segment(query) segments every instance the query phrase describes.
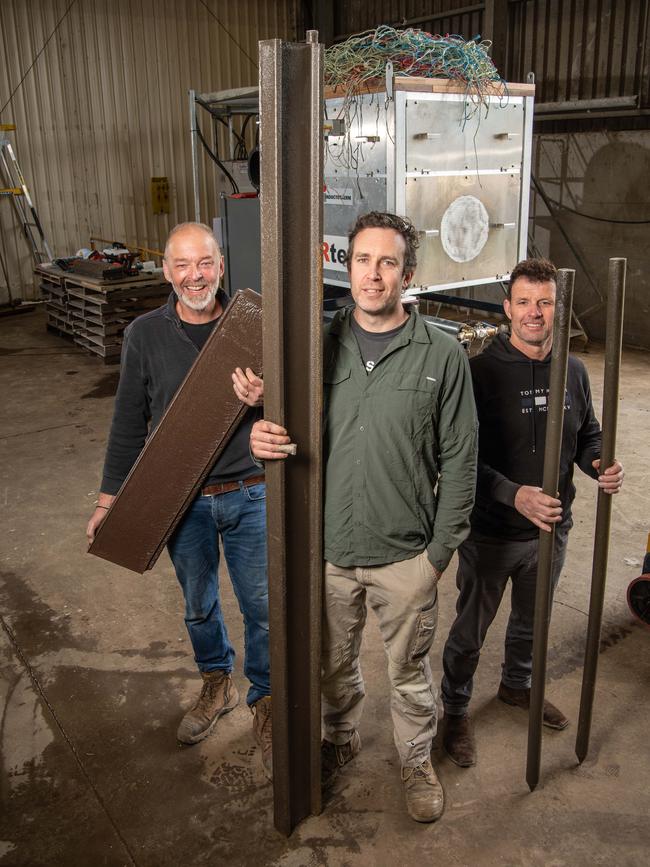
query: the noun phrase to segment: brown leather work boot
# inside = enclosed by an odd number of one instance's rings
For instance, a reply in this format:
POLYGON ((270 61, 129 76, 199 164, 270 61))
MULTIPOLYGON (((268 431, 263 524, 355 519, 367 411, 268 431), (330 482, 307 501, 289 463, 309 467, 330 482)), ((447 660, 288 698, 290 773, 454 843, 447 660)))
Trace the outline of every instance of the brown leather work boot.
POLYGON ((203 684, 202 690, 196 703, 183 717, 177 730, 177 739, 183 744, 194 744, 207 737, 216 723, 219 717, 236 707, 239 701, 239 695, 237 689, 232 681, 231 674, 222 670, 218 670, 210 672, 202 672, 203 684))
POLYGON ((443 744, 450 759, 461 768, 470 767, 476 765, 476 746, 469 715, 467 713, 460 715, 445 715, 445 729, 443 737, 443 744))
POLYGON ((269 780, 273 780, 272 747, 272 727, 271 696, 265 696, 250 707, 253 714, 253 728, 254 736, 261 749, 261 753, 263 769, 265 775, 269 780))
MULTIPOLYGON (((501 683, 498 690, 497 697, 506 704, 528 710, 530 706, 530 688, 526 688, 518 689, 509 687, 501 683)), ((568 718, 555 706, 550 702, 545 699, 543 706, 543 724, 548 727, 557 730, 563 730, 568 726, 569 722, 568 718)))
POLYGON ((415 821, 426 823, 436 821, 442 815, 444 808, 444 790, 429 759, 415 767, 402 768, 401 775, 404 786, 408 812, 415 821))

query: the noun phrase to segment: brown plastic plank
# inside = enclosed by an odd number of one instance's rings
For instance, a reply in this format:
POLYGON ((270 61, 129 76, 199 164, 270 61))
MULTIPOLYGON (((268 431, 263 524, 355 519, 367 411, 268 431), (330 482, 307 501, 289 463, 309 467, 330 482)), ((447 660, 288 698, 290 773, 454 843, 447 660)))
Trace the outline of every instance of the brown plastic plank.
POLYGON ((261 297, 250 289, 238 291, 224 313, 126 479, 89 549, 90 553, 139 573, 151 569, 185 510, 196 495, 204 479, 239 423, 247 407, 236 398, 232 386, 231 374, 235 367, 250 367, 259 375, 262 370, 262 332, 261 297))

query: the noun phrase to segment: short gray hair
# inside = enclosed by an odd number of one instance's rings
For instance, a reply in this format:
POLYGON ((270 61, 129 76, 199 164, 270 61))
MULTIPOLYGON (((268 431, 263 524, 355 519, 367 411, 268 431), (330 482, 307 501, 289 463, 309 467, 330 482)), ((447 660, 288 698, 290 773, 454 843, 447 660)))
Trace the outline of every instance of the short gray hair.
POLYGON ((221 249, 212 229, 208 225, 201 222, 191 221, 186 221, 178 224, 172 228, 167 238, 164 250, 164 259, 167 259, 170 243, 177 234, 187 229, 192 228, 203 231, 214 243, 220 256, 221 254, 221 249))

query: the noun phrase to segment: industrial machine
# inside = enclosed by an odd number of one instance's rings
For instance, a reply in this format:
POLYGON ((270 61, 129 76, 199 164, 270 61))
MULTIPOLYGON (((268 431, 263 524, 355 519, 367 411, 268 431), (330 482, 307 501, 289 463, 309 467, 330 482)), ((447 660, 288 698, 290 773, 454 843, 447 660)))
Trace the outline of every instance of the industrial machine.
POLYGON ((331 88, 326 89, 325 206, 324 279, 327 284, 348 286, 345 259, 347 230, 359 214, 372 210, 387 211, 408 216, 420 233, 419 263, 409 295, 499 283, 508 278, 510 266, 526 256, 534 86, 512 84, 483 93, 479 102, 464 83, 442 79, 394 77, 389 63, 385 80, 374 85, 371 92, 337 97, 331 88))
MULTIPOLYGON (((335 305, 349 293, 346 264, 347 232, 359 214, 373 210, 388 211, 408 216, 420 233, 419 264, 408 295, 497 312, 501 305, 474 299, 470 302, 446 293, 463 288, 497 286, 508 278, 511 265, 526 256, 534 85, 497 83, 478 97, 463 83, 452 80, 395 76, 389 62, 385 76, 354 97, 327 87, 325 94, 324 235, 322 249, 326 304, 335 305)), ((259 201, 249 194, 259 176, 259 153, 253 144, 247 152, 242 134, 234 131, 234 119, 242 115, 257 122, 257 94, 253 88, 209 94, 189 93, 196 220, 201 218, 199 200, 199 143, 207 147, 224 184, 232 186, 232 193, 223 193, 214 225, 229 262, 225 288, 231 293, 245 284, 259 291, 259 247, 250 236, 259 233, 259 201), (215 141, 226 135, 227 157, 209 146, 197 122, 197 105, 210 113, 215 141)), ((431 319, 466 345, 495 335, 498 328, 484 323, 431 319)))

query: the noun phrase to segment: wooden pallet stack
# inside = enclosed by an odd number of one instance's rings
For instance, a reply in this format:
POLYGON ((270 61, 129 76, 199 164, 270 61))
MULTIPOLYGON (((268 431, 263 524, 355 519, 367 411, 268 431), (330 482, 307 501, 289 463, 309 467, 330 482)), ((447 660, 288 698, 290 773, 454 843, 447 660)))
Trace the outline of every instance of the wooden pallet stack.
POLYGON ((45 306, 47 325, 48 329, 55 331, 64 336, 73 337, 72 317, 67 304, 67 296, 64 281, 65 272, 58 268, 45 264, 35 267, 35 275, 40 281, 40 287, 45 306))
POLYGON ((160 274, 144 273, 121 280, 103 280, 66 271, 48 263, 35 267, 44 299, 48 328, 66 336, 71 336, 78 345, 99 356, 107 363, 119 360, 124 328, 137 316, 164 303, 170 291, 169 285, 160 274))

